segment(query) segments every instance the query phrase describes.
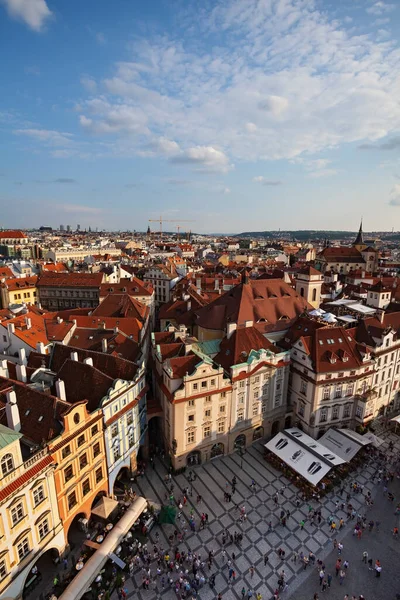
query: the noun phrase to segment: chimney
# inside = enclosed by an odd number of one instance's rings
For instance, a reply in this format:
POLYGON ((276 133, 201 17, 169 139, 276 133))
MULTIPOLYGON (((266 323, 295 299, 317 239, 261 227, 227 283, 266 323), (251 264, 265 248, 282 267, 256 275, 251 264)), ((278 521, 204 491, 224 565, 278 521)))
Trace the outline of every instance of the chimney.
POLYGON ((188 300, 186 304, 187 304, 187 311, 190 311, 191 309, 191 300, 188 300))
POLYGON ((0 376, 8 378, 9 377, 9 373, 7 364, 7 360, 3 359, 5 360, 0 360, 0 376))
POLYGON ((63 322, 63 319, 58 316, 57 317, 57 323, 60 324, 63 322))
POLYGON ((251 327, 253 327, 253 322, 252 320, 249 320, 245 321, 245 326, 246 328, 251 327))
POLYGON ((377 313, 377 317, 382 324, 383 324, 384 320, 385 312, 384 310, 378 309, 376 315, 377 313))
POLYGON ((229 340, 235 330, 237 329, 237 324, 235 323, 227 323, 227 337, 229 340))
POLYGON ((88 365, 93 366, 93 359, 92 357, 88 357, 86 358, 85 358, 83 362, 88 365))
POLYGON ((14 333, 15 331, 15 327, 14 323, 8 323, 7 326, 8 334, 10 335, 14 333))
POLYGON ((106 337, 105 339, 104 337, 102 340, 102 351, 103 353, 107 353, 108 346, 106 337))
POLYGON ((16 366, 16 370, 17 380, 22 382, 25 383, 27 382, 27 373, 25 364, 17 364, 16 366))
POLYGON ((42 342, 38 342, 36 345, 36 351, 41 354, 46 354, 45 349, 44 343, 42 342))
POLYGON ((75 351, 74 351, 70 353, 70 356, 71 360, 78 362, 78 353, 75 351))
POLYGON ((215 280, 215 290, 219 290, 220 289, 219 286, 219 279, 218 276, 215 280))
POLYGON ((31 323, 31 319, 29 317, 25 317, 26 328, 29 329, 31 329, 32 325, 31 323))
POLYGON ((15 431, 20 432, 21 428, 20 418, 16 394, 14 389, 10 389, 10 390, 6 392, 7 401, 6 406, 6 410, 7 426, 15 431))
POLYGON ((114 329, 114 333, 116 333, 116 335, 119 331, 119 330, 118 326, 115 326, 114 329))
POLYGON ((24 348, 20 348, 18 351, 19 356, 19 360, 22 365, 26 365, 27 363, 26 352, 24 348))
POLYGON ((65 384, 63 380, 59 379, 56 382, 56 393, 58 398, 62 400, 66 401, 66 395, 65 384))

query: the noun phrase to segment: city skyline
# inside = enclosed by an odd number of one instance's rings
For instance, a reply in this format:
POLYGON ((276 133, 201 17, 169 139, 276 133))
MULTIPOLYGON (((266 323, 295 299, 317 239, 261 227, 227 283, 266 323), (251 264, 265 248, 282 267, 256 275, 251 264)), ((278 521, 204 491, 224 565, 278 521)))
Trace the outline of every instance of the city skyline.
POLYGON ((366 230, 390 231, 400 209, 400 186, 398 182, 400 107, 397 101, 400 81, 399 44, 400 8, 395 3, 369 0, 361 3, 293 0, 240 1, 193 3, 125 3, 89 2, 79 8, 52 0, 1 0, 0 44, 9 59, 3 69, 3 91, 0 107, 3 158, 0 170, 0 196, 3 208, 2 226, 25 227, 71 223, 114 230, 147 230, 148 219, 191 220, 190 229, 197 232, 239 233, 245 231, 317 229, 356 230, 362 214, 366 230))

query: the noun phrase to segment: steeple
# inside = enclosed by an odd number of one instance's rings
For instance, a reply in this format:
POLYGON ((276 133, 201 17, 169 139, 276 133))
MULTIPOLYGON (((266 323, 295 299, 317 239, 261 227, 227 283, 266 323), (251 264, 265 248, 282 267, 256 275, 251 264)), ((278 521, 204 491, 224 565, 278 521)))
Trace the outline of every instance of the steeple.
POLYGON ((362 222, 362 218, 361 220, 360 227, 356 238, 353 244, 353 246, 365 246, 363 237, 362 222))

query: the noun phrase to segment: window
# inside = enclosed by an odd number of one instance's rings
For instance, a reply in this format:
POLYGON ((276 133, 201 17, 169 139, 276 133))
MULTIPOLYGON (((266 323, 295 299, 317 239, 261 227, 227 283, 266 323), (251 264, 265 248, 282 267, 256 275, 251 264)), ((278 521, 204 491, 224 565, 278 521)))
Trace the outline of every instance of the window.
POLYGON ((20 502, 15 506, 13 507, 11 511, 11 515, 12 525, 13 527, 24 518, 25 514, 24 513, 24 509, 23 504, 24 503, 20 502))
POLYGON ((259 383, 260 379, 260 376, 255 376, 254 379, 254 383, 259 383))
POLYGON ((211 417, 211 409, 207 409, 209 410, 205 410, 205 418, 206 418, 209 417, 207 418, 211 417))
POLYGON ((225 413, 226 411, 226 405, 221 405, 219 408, 219 412, 221 413, 225 413))
POLYGON ((239 421, 243 421, 244 419, 244 413, 243 409, 239 409, 237 412, 237 419, 238 423, 239 421))
POLYGON ((202 381, 201 383, 201 387, 203 388, 207 388, 207 381, 202 381))
POLYGON ((337 398, 341 398, 342 396, 342 386, 341 384, 336 386, 335 391, 334 397, 337 398))
POLYGON ((1 460, 1 465, 2 475, 4 476, 11 472, 14 468, 14 463, 12 454, 5 454, 1 460))
POLYGON ((357 406, 356 411, 356 417, 362 417, 363 411, 362 407, 361 406, 357 406))
POLYGON ((301 380, 300 389, 300 393, 304 395, 308 394, 307 393, 307 382, 303 380, 301 380))
POLYGON ((330 398, 330 389, 329 387, 325 387, 324 389, 323 387, 323 400, 329 400, 330 398))
POLYGON ((242 393, 238 398, 238 403, 240 404, 244 404, 244 396, 242 393))
POLYGON ((30 550, 28 537, 25 537, 17 546, 18 557, 20 561, 22 561, 24 557, 28 554, 30 550))
POLYGON ((326 422, 327 420, 327 416, 328 412, 326 408, 322 409, 321 409, 320 413, 320 417, 319 421, 322 422, 326 422))
POLYGON ((90 481, 88 477, 83 483, 82 486, 82 492, 83 496, 87 495, 90 491, 90 481))
POLYGON ((114 461, 117 461, 120 457, 120 447, 119 443, 113 446, 113 453, 114 461))
POLYGON ((64 478, 65 482, 67 482, 73 478, 73 469, 72 465, 69 465, 68 467, 64 469, 64 478))
POLYGON ((95 476, 96 484, 98 484, 103 478, 102 468, 100 466, 95 472, 95 476))
POLYGON ((7 575, 7 571, 6 564, 5 560, 0 560, 0 581, 4 579, 7 575))
POLYGON ((188 403, 188 407, 194 407, 195 405, 195 401, 193 400, 189 400, 188 403))
POLYGON ((298 413, 300 416, 304 416, 305 412, 305 403, 301 401, 300 401, 298 405, 298 413))
POLYGON ((193 386, 193 391, 197 391, 198 389, 198 383, 194 383, 193 386))
POLYGON ((68 497, 68 509, 71 510, 77 503, 76 493, 74 490, 68 497))
POLYGON ((334 406, 332 410, 332 419, 338 419, 339 417, 339 407, 335 406, 334 406))
POLYGON ((211 426, 205 426, 203 429, 203 437, 206 438, 211 436, 211 426))
POLYGON ((222 399, 226 398, 226 392, 221 392, 220 398, 222 399))
POLYGON ((218 422, 218 432, 219 434, 223 434, 225 431, 225 423, 223 420, 218 422))
POLYGON ((71 449, 69 445, 68 445, 64 447, 62 451, 62 458, 64 459, 70 455, 71 453, 71 449))
POLYGON ((35 507, 41 503, 45 498, 44 488, 43 485, 39 485, 34 489, 33 493, 34 505, 35 507))
POLYGON ((48 534, 50 530, 49 525, 48 519, 46 518, 40 522, 40 523, 38 527, 39 539, 41 540, 45 538, 48 534))
POLYGON ((99 429, 98 430, 98 426, 97 424, 91 428, 91 435, 92 437, 96 435, 98 433, 99 429))
POLYGON ((389 356, 385 355, 384 360, 384 364, 387 364, 388 357, 389 356))
POLYGON ((132 447, 134 445, 135 441, 134 430, 132 426, 128 431, 128 443, 129 447, 132 447))
POLYGON ((388 383, 385 387, 385 395, 388 394, 389 389, 389 385, 388 383))
POLYGON ((278 408, 281 404, 282 395, 276 395, 274 399, 274 408, 278 408))
POLYGON ((188 421, 193 422, 194 422, 195 418, 195 415, 194 414, 190 414, 189 416, 188 414, 188 421))
POLYGON ((93 458, 96 458, 100 453, 100 443, 98 442, 96 442, 93 447, 93 458))
POLYGON ((131 425, 133 422, 133 413, 131 412, 129 412, 127 416, 127 426, 131 425))
POLYGON ((353 384, 348 384, 346 388, 346 396, 351 396, 353 394, 353 390, 354 386, 353 384))
POLYGON ((345 405, 343 413, 343 418, 349 418, 351 413, 351 405, 345 405))
POLYGON ((262 414, 265 415, 267 413, 268 409, 268 401, 263 399, 262 402, 262 414))
POLYGON ((78 447, 82 446, 85 442, 85 437, 86 436, 82 435, 78 437, 77 442, 78 447))
POLYGON ((86 452, 79 457, 79 461, 80 469, 84 469, 88 464, 87 456, 86 452))
POLYGON ((257 390, 254 390, 253 395, 254 400, 257 400, 259 397, 259 389, 255 389, 257 390))
POLYGON ((245 386, 245 381, 240 381, 239 384, 239 388, 243 389, 245 386))
POLYGON ((210 396, 206 396, 205 398, 205 402, 207 403, 211 403, 212 397, 210 396))
POLYGON ((257 416, 259 413, 259 405, 258 403, 254 403, 252 408, 252 412, 253 416, 257 416))
POLYGON ((195 431, 191 431, 187 432, 187 444, 193 444, 195 441, 195 431))
POLYGON ((216 385, 216 381, 215 379, 211 379, 210 384, 211 386, 215 386, 216 385))
POLYGON ((111 430, 111 434, 112 438, 116 438, 114 437, 118 436, 118 423, 116 423, 112 425, 111 430))

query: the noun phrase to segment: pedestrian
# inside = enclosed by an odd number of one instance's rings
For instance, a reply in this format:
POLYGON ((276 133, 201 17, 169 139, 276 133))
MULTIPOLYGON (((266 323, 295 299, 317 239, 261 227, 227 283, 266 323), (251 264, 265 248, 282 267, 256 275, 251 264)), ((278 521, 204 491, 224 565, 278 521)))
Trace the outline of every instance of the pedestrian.
POLYGON ((319 573, 319 585, 321 586, 324 579, 325 575, 324 571, 321 569, 319 573))
POLYGON ((327 580, 325 579, 323 579, 322 584, 322 590, 323 592, 326 591, 327 587, 327 580))
POLYGON ((246 589, 243 587, 241 591, 242 598, 243 600, 246 594, 246 589))
POLYGON ((366 551, 364 551, 362 557, 362 559, 363 563, 367 564, 368 556, 368 552, 366 551))
POLYGON ((327 583, 329 588, 331 587, 332 577, 332 575, 330 574, 328 574, 327 579, 327 583))
POLYGON ((264 566, 266 566, 268 562, 269 558, 268 559, 268 554, 265 554, 264 557, 264 566))
POLYGON ((301 520, 299 524, 300 525, 300 529, 303 530, 304 528, 305 523, 304 520, 301 520))
POLYGON ((339 577, 340 581, 340 585, 342 585, 345 577, 346 575, 345 571, 342 568, 340 571, 339 577))
POLYGON ((254 576, 255 569, 253 565, 252 565, 249 570, 251 578, 254 576))

